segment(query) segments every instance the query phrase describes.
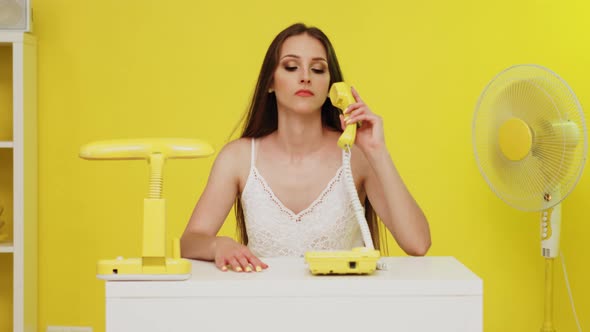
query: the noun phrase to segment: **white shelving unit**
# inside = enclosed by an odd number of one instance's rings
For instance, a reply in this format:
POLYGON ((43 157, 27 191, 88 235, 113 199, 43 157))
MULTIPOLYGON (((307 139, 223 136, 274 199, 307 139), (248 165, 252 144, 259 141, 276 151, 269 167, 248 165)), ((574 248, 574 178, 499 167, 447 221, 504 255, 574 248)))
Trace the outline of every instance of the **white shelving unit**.
MULTIPOLYGON (((13 165, 0 165, 4 169, 12 169, 12 188, 1 188, 3 195, 7 195, 12 202, 12 206, 5 206, 6 220, 10 226, 9 242, 0 242, 0 255, 10 255, 12 259, 12 266, 0 266, 0 272, 11 271, 12 285, 0 285, 0 302, 11 303, 3 297, 12 295, 12 308, 13 317, 11 326, 13 332, 36 332, 38 328, 37 319, 37 300, 38 296, 37 277, 37 202, 38 198, 37 173, 37 77, 36 38, 28 33, 18 32, 0 32, 0 46, 4 54, 9 54, 8 58, 2 57, 0 61, 10 61, 11 64, 1 64, 1 68, 12 68, 11 72, 0 71, 2 83, 11 80, 12 92, 12 102, 1 103, 12 106, 10 110, 1 112, 2 117, 11 116, 12 120, 11 133, 1 132, 0 153, 10 158, 1 158, 0 162, 9 163, 13 165)), ((10 262, 10 259, 1 259, 0 264, 10 262)), ((0 117, 0 122, 8 119, 0 117)), ((3 126, 2 129, 9 128, 9 126, 3 126)), ((4 182, 0 186, 5 186, 4 182)))
POLYGON ((0 244, 0 253, 13 253, 14 251, 14 246, 12 241, 9 242, 1 243, 0 244))
POLYGON ((0 148, 13 148, 14 146, 13 142, 11 141, 0 141, 0 148))

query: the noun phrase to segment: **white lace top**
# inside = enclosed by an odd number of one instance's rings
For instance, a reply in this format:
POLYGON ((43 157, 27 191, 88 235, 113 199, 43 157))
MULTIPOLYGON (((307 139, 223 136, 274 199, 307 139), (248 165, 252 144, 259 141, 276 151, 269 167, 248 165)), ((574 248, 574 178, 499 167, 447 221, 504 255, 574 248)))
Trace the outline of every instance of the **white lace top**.
POLYGON ((244 214, 249 248, 254 255, 261 257, 288 256, 303 256, 306 251, 337 250, 349 250, 354 247, 363 246, 362 235, 344 184, 344 170, 342 165, 323 191, 307 208, 296 214, 286 207, 275 195, 270 187, 255 166, 256 154, 256 141, 252 138, 252 151, 250 172, 241 196, 241 202, 244 214))

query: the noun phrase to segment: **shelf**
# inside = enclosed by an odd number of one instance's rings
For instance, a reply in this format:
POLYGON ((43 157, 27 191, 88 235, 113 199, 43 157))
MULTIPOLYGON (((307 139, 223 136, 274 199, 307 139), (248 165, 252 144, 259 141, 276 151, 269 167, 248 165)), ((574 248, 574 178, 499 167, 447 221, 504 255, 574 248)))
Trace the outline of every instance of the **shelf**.
POLYGON ((0 141, 0 148, 12 148, 14 147, 14 143, 11 141, 0 141))
POLYGON ((0 244, 0 253, 13 253, 14 251, 14 247, 12 242, 3 242, 1 243, 0 244))
POLYGON ((0 44, 8 44, 16 42, 23 42, 26 33, 24 33, 20 31, 0 31, 0 44))

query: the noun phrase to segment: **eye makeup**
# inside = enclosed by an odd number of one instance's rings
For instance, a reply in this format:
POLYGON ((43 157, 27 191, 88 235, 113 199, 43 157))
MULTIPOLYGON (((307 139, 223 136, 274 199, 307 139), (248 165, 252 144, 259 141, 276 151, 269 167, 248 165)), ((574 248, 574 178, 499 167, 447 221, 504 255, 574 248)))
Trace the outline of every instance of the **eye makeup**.
MULTIPOLYGON (((293 72, 299 69, 300 66, 298 62, 291 60, 284 62, 281 65, 285 70, 289 72, 293 72)), ((317 74, 324 74, 327 70, 326 66, 322 60, 321 62, 317 62, 312 64, 311 69, 311 71, 317 74)))

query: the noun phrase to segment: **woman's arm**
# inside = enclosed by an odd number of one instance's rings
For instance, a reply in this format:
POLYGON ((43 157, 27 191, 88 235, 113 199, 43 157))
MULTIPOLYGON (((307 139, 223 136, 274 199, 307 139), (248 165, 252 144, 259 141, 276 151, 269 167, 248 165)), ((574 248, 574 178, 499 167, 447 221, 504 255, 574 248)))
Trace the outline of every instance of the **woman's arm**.
POLYGON ((402 249, 409 255, 421 256, 426 254, 431 244, 430 232, 428 222, 424 214, 406 187, 394 164, 385 144, 382 119, 373 113, 362 100, 354 88, 353 94, 357 102, 351 105, 346 112, 351 114, 346 125, 362 121, 362 125, 357 131, 356 144, 364 154, 364 158, 360 158, 359 165, 366 171, 364 185, 368 197, 376 212, 392 234, 402 249))
POLYGON ((402 249, 409 255, 422 256, 426 254, 431 244, 431 240, 428 222, 425 216, 403 182, 385 146, 382 150, 375 150, 364 153, 370 165, 365 182, 365 187, 369 200, 402 249))
POLYGON ((227 265, 231 265, 235 271, 248 271, 251 265, 255 267, 266 268, 266 264, 262 263, 258 258, 251 254, 248 248, 227 237, 220 237, 216 236, 232 207, 239 190, 240 172, 244 171, 241 167, 250 164, 244 155, 249 156, 249 140, 242 139, 228 144, 221 150, 214 163, 206 186, 192 213, 189 221, 180 240, 182 256, 187 258, 214 261, 220 269, 225 270, 227 265))

